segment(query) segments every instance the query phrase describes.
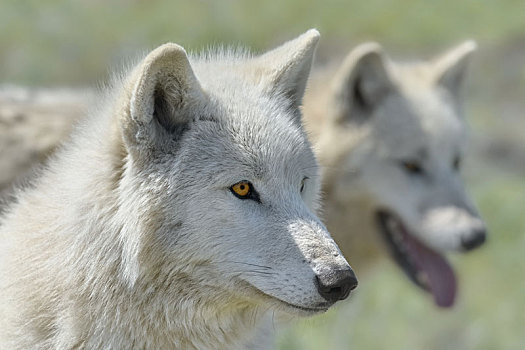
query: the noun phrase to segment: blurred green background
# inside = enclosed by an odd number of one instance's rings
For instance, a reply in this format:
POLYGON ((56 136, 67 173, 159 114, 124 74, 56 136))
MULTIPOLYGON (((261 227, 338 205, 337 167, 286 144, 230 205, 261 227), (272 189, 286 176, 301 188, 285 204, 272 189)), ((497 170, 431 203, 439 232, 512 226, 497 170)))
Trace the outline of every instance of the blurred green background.
POLYGON ((379 41, 395 59, 428 58, 470 37, 478 41, 480 49, 470 70, 467 107, 471 129, 471 147, 465 173, 467 182, 490 229, 489 243, 480 250, 467 255, 452 257, 460 278, 460 300, 453 310, 437 310, 430 299, 407 282, 401 272, 385 258, 368 275, 360 275, 360 287, 350 299, 324 315, 296 323, 279 332, 278 347, 282 349, 525 349, 525 118, 522 114, 525 109, 525 1, 500 1, 449 0, 435 1, 354 1, 332 0, 253 1, 249 0, 200 1, 96 0, 47 1, 1 0, 0 5, 0 82, 39 86, 91 86, 106 79, 110 70, 133 57, 166 41, 174 41, 193 51, 223 43, 247 46, 259 51, 272 47, 312 27, 318 28, 322 35, 317 64, 336 63, 355 45, 366 40, 379 41))

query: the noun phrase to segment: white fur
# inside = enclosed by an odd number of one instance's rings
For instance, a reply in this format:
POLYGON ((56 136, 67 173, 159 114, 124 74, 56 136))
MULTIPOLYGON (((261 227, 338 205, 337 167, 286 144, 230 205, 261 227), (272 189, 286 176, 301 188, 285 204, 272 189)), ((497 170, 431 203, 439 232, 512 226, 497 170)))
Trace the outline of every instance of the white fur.
POLYGON ((324 169, 325 215, 327 226, 344 253, 350 257, 358 270, 367 267, 380 251, 381 242, 374 217, 379 209, 387 209, 398 217, 413 235, 439 252, 461 249, 461 241, 484 230, 484 225, 465 191, 459 171, 453 168, 454 158, 463 156, 467 138, 462 108, 462 91, 463 79, 469 58, 476 46, 471 40, 430 62, 396 63, 390 60, 377 43, 366 43, 353 50, 336 71, 322 71, 314 78, 305 98, 305 122, 314 138, 320 161, 324 169), (409 175, 400 162, 415 160, 422 165, 425 173, 421 176, 409 175))
POLYGON ((189 58, 179 45, 167 44, 153 51, 124 78, 115 82, 91 117, 84 121, 31 187, 21 193, 2 218, 0 229, 0 349, 92 349, 235 348, 247 341, 255 328, 273 310, 304 316, 325 310, 330 306, 318 293, 314 277, 320 271, 349 267, 316 215, 319 176, 316 161, 298 120, 302 94, 319 34, 314 29, 260 57, 225 52, 215 56, 189 58), (241 180, 249 180, 260 195, 261 202, 236 198, 228 188, 241 180), (301 181, 307 176, 305 191, 300 193, 301 181))

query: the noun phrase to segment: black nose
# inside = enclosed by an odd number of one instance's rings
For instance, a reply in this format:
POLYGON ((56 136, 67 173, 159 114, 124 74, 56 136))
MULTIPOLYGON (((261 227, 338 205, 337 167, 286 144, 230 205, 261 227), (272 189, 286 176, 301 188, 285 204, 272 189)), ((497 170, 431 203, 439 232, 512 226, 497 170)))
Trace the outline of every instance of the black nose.
POLYGON ((480 229, 473 233, 473 234, 466 238, 461 240, 462 246, 465 251, 469 251, 480 246, 481 245, 486 241, 486 230, 482 229, 480 229))
POLYGON ((328 270, 324 273, 319 274, 316 276, 317 284, 317 288, 320 295, 328 301, 333 302, 340 300, 346 299, 350 293, 350 291, 356 288, 358 284, 358 281, 352 269, 348 268, 349 269, 332 269, 328 270))

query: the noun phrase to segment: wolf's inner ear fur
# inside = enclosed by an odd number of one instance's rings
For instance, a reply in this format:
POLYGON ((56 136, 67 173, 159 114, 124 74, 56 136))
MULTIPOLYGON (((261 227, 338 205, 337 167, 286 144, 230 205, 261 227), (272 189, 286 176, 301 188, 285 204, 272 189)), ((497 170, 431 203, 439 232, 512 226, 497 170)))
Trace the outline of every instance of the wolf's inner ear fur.
MULTIPOLYGON (((320 35, 318 31, 314 29, 310 29, 305 33, 294 39, 260 56, 256 57, 252 63, 257 81, 270 93, 284 94, 290 101, 293 108, 297 108, 302 104, 302 100, 311 68, 315 52, 320 35)), ((298 111, 297 115, 301 115, 298 111)))
POLYGON ((464 79, 470 59, 477 46, 473 40, 469 40, 452 49, 437 59, 434 64, 435 70, 435 83, 450 91, 453 97, 459 100, 462 87, 464 83, 464 79))
POLYGON ((348 55, 336 75, 333 84, 335 104, 337 106, 336 121, 363 121, 367 119, 375 107, 387 94, 393 90, 393 85, 388 72, 386 64, 386 59, 380 46, 375 43, 366 43, 359 46, 348 55))
POLYGON ((175 44, 169 43, 159 47, 151 52, 142 62, 134 73, 135 81, 130 102, 129 116, 124 122, 123 129, 128 142, 132 144, 144 141, 153 142, 158 133, 159 126, 169 133, 181 132, 190 121, 190 116, 184 113, 184 107, 203 94, 200 85, 194 74, 184 48, 175 44))

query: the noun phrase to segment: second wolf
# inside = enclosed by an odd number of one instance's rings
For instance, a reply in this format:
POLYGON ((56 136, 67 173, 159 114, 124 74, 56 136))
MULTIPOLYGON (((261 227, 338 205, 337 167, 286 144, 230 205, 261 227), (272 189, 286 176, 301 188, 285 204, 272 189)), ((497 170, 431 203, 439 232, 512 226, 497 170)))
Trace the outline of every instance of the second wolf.
POLYGON ((354 266, 360 271, 367 267, 384 245, 411 280, 432 294, 437 305, 445 307, 453 305, 456 294, 456 279, 453 270, 442 255, 447 252, 472 250, 485 242, 485 227, 465 189, 460 176, 460 169, 466 141, 466 133, 462 107, 462 86, 466 68, 475 44, 469 40, 433 61, 400 64, 390 61, 378 44, 372 43, 363 44, 351 52, 339 69, 331 73, 321 72, 314 78, 305 98, 305 119, 309 130, 314 138, 320 161, 324 168, 325 216, 327 226, 345 254, 353 258, 354 266))

